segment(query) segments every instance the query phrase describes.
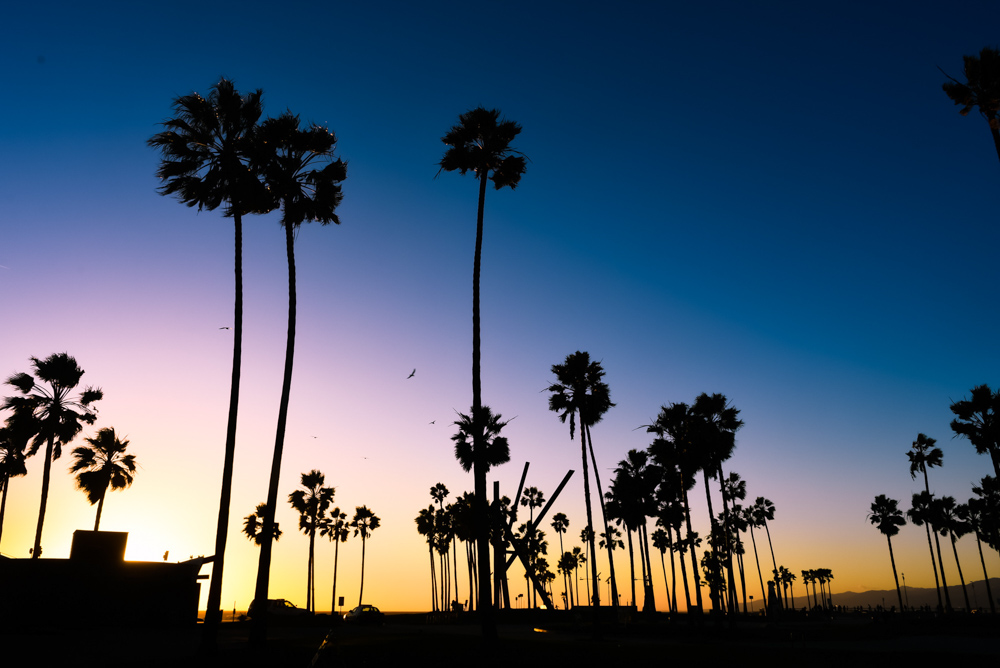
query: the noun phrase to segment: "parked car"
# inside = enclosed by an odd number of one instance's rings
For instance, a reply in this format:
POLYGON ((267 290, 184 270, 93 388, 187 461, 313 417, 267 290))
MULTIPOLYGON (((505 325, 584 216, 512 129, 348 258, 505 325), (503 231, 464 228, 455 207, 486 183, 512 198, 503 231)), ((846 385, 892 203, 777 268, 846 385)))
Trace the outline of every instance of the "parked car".
MULTIPOLYGON (((277 617, 289 618, 310 616, 312 614, 307 610, 299 608, 290 602, 284 599, 268 599, 265 610, 268 616, 277 617)), ((256 601, 252 601, 247 613, 251 619, 257 611, 256 601)))
POLYGON ((357 624, 365 624, 380 625, 384 623, 385 616, 376 606, 364 604, 353 609, 344 615, 345 622, 357 624))

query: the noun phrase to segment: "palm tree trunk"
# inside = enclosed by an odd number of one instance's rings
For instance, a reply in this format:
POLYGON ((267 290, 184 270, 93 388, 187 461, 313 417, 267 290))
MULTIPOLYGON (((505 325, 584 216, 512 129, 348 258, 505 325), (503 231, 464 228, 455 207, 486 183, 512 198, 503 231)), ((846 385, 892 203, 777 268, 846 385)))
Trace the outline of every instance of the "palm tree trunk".
POLYGON ((647 528, 645 522, 641 526, 641 532, 643 536, 643 542, 640 546, 641 550, 644 543, 646 570, 646 574, 644 584, 644 595, 643 612, 656 612, 655 595, 653 589, 652 569, 649 537, 647 528))
POLYGON ((986 568, 978 530, 975 533, 978 550, 984 574, 984 580, 986 585, 987 593, 990 604, 991 613, 995 615, 996 613, 995 603, 992 595, 989 578, 986 568))
MULTIPOLYGON (((710 530, 711 536, 714 540, 720 536, 720 531, 715 517, 711 498, 709 482, 709 476, 707 468, 703 468, 703 477, 706 494, 707 504, 710 521, 710 530)), ((714 584, 710 584, 710 598, 713 608, 716 612, 721 610, 720 599, 721 593, 714 584)), ((713 548, 717 551, 721 546, 717 545, 713 548)))
POLYGON ((363 596, 364 572, 365 557, 366 541, 363 533, 362 536, 362 555, 361 572, 361 576, 359 594, 359 601, 358 606, 362 606, 363 596))
POLYGON ((729 613, 738 612, 738 605, 732 556, 733 552, 731 542, 729 509, 727 496, 725 490, 723 470, 720 463, 717 473, 720 484, 720 488, 723 505, 723 516, 725 529, 724 534, 724 545, 729 591, 729 613))
MULTIPOLYGON (((780 586, 777 582, 777 572, 778 568, 776 562, 773 551, 773 544, 769 533, 769 529, 766 519, 764 522, 764 526, 768 539, 769 547, 772 558, 773 565, 775 573, 776 585, 780 586)), ((779 594, 778 598, 779 608, 781 603, 781 598, 779 594)))
POLYGON ((937 551, 937 556, 942 582, 942 589, 945 599, 945 611, 952 612, 952 605, 950 600, 950 596, 943 564, 938 533, 936 529, 934 531, 934 538, 937 551))
POLYGON ((671 598, 671 594, 668 580, 665 568, 665 562, 664 551, 661 551, 661 568, 664 579, 664 582, 667 599, 668 608, 668 612, 675 612, 670 602, 671 598))
MULTIPOLYGON (((477 561, 479 572, 479 609, 483 636, 491 641, 497 638, 490 578, 489 527, 489 515, 487 491, 485 449, 482 439, 482 426, 475 428, 473 437, 474 457, 474 490, 476 507, 477 561)), ((480 185, 478 202, 477 225, 473 278, 473 338, 472 353, 473 417, 481 412, 482 402, 481 382, 480 305, 480 283, 484 212, 487 170, 482 170, 479 175, 480 185)))
POLYGON ((233 329, 234 341, 230 398, 219 509, 213 565, 205 616, 204 646, 215 647, 217 628, 222 619, 221 600, 225 552, 227 541, 234 463, 241 372, 243 309, 242 246, 242 225, 239 202, 233 202, 233 213, 235 232, 235 296, 233 329))
POLYGON ((435 573, 434 553, 433 546, 433 542, 428 542, 429 552, 431 576, 432 598, 432 611, 438 611, 437 590, 437 585, 435 573))
POLYGON ((632 531, 625 525, 628 542, 628 549, 629 549, 631 597, 630 604, 635 607, 636 604, 635 588, 634 555, 634 551, 632 537, 632 531))
POLYGON ((41 539, 50 481, 52 457, 54 442, 53 436, 47 439, 43 472, 40 506, 34 543, 31 554, 33 559, 39 558, 41 554, 41 539))
POLYGON ((106 491, 104 492, 99 499, 96 514, 94 532, 99 531, 99 527, 106 491))
POLYGON ((10 477, 5 475, 0 482, 0 489, 2 489, 2 495, 0 495, 0 541, 2 541, 2 534, 6 503, 6 499, 9 485, 10 477))
MULTIPOLYGON (((1000 127, 994 126, 993 124, 996 120, 995 116, 993 119, 990 119, 990 125, 991 133, 999 159, 1000 157, 1000 127)), ((998 462, 998 455, 995 451, 991 450, 991 455, 997 476, 1000 477, 1000 462, 998 462)))
POLYGON ((690 614, 692 611, 692 606, 688 579, 686 569, 684 543, 680 540, 679 529, 678 531, 678 547, 681 548, 680 556, 679 560, 681 569, 682 581, 684 588, 686 607, 686 612, 690 614))
POLYGON ((314 555, 315 533, 312 529, 309 534, 309 552, 307 570, 308 570, 307 585, 307 608, 310 612, 315 613, 315 594, 314 571, 314 555))
POLYGON ((886 535, 889 549, 892 568, 901 612, 903 612, 905 608, 904 607, 902 594, 900 588, 894 559, 894 555, 891 543, 891 537, 886 535))
POLYGON ((581 414, 581 429, 585 430, 587 436, 587 440, 594 469, 594 475, 601 507, 603 523, 605 528, 605 533, 608 538, 607 545, 609 560, 610 577, 611 587, 612 607, 617 608, 619 598, 615 574, 613 554, 613 546, 610 538, 610 534, 603 494, 600 483, 597 463, 592 443, 592 439, 589 426, 585 425, 581 414))
POLYGON ((591 601, 591 605, 595 607, 600 606, 600 602, 596 558, 596 532, 594 528, 588 469, 586 437, 581 414, 580 419, 580 431, 585 500, 587 519, 587 525, 590 529, 589 543, 592 580, 595 584, 591 593, 588 582, 588 597, 591 601))
POLYGON ((932 569, 935 579, 936 591, 939 604, 939 608, 944 609, 942 597, 940 581, 938 575, 938 569, 934 554, 934 547, 931 538, 930 522, 925 522, 925 526, 932 565, 932 569))
MULTIPOLYGON (((671 554, 671 582, 670 593, 671 611, 675 613, 678 612, 676 584, 676 577, 675 556, 673 548, 673 538, 671 538, 671 544, 670 548, 671 554)), ((668 532, 671 531, 668 527, 668 532)))
MULTIPOLYGON (((289 304, 286 348, 282 390, 279 405, 279 411, 263 528, 264 536, 260 553, 254 600, 259 601, 258 605, 264 608, 268 597, 269 579, 273 540, 274 515, 277 505, 277 495, 286 425, 293 366, 297 307, 293 225, 285 225, 286 247, 289 276, 289 304)), ((251 644, 259 648, 265 645, 267 632, 266 615, 255 615, 250 636, 251 644)))
MULTIPOLYGON (((691 541, 688 547, 690 551, 694 585, 698 610, 698 614, 704 613, 703 602, 700 589, 701 583, 698 567, 695 546, 691 540, 693 533, 691 522, 690 509, 687 492, 683 487, 683 479, 682 481, 682 494, 688 540, 691 541)), ((690 609, 690 600, 688 603, 690 609)))
POLYGON ((967 590, 957 552, 956 540, 954 532, 949 531, 957 568, 959 575, 966 607, 966 611, 971 612, 972 608, 968 597, 967 590))
MULTIPOLYGON (((339 542, 340 544, 339 536, 335 536, 335 559, 333 575, 331 613, 332 615, 337 609, 337 598, 336 591, 339 550, 339 542)), ((337 529, 338 533, 339 529, 337 529)))
POLYGON ((765 613, 766 611, 767 595, 759 563, 759 559, 755 541, 755 537, 753 531, 753 525, 751 522, 750 526, 750 530, 755 556, 755 560, 758 572, 762 592, 761 600, 764 604, 765 613))

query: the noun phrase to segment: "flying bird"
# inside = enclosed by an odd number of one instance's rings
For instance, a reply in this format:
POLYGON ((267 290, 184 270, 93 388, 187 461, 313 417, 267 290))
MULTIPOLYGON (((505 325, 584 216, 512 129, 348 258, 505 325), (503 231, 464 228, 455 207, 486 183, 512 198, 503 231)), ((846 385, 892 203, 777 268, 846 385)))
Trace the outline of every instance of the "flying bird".
POLYGON ((228 330, 231 328, 227 326, 223 327, 218 328, 221 330, 228 330))
POLYGON ((432 421, 428 424, 430 424, 432 425, 436 423, 436 420, 432 421))
POLYGON ((414 377, 416 369, 414 368, 412 372, 407 377, 407 379, 414 377))

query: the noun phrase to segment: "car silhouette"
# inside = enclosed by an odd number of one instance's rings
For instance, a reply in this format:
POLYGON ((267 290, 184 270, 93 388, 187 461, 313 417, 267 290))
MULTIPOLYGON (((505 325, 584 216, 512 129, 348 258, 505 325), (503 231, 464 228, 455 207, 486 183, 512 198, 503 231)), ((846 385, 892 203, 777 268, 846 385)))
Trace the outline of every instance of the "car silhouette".
POLYGON ((380 625, 384 623, 385 616, 376 606, 364 604, 353 609, 344 615, 344 619, 346 623, 380 625))

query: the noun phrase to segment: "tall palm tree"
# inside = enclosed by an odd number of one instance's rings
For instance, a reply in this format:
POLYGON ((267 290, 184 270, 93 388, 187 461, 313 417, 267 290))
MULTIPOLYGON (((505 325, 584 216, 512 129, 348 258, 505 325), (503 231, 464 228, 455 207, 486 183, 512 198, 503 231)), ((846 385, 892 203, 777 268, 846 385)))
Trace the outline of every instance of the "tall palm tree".
POLYGON ((725 493, 725 477, 722 472, 722 463, 730 458, 735 448, 735 433, 744 425, 743 421, 738 419, 739 410, 730 405, 726 397, 718 393, 710 395, 703 393, 695 399, 692 409, 700 419, 698 443, 700 466, 703 472, 709 515, 714 532, 719 532, 723 539, 718 547, 726 567, 728 584, 727 609, 730 614, 734 612, 736 593, 729 535, 729 531, 720 531, 713 511, 708 480, 717 477, 721 490, 724 510, 723 514, 725 526, 729 524, 728 500, 725 493))
POLYGON ((6 500, 11 478, 23 476, 27 473, 25 462, 26 457, 25 450, 32 436, 32 416, 20 416, 15 413, 8 417, 4 425, 0 430, 0 538, 2 538, 3 523, 5 514, 6 500))
POLYGON ((572 587, 568 584, 577 565, 577 560, 573 553, 567 551, 563 552, 557 563, 557 568, 564 578, 564 588, 563 597, 565 609, 570 609, 576 606, 573 598, 573 592, 572 587))
MULTIPOLYGON (((496 190, 508 187, 515 189, 526 170, 526 158, 510 145, 521 130, 521 126, 515 122, 500 118, 500 111, 478 107, 459 116, 459 123, 451 128, 442 139, 447 148, 439 163, 440 171, 456 171, 463 175, 471 171, 479 181, 479 190, 473 274, 472 415, 476 415, 482 406, 480 355, 480 282, 484 211, 487 180, 491 180, 496 190)), ((495 637, 496 631, 492 613, 492 599, 489 573, 488 502, 487 498, 485 453, 474 447, 477 458, 473 464, 479 533, 477 537, 479 577, 479 597, 483 634, 488 637, 495 637)))
POLYGON ((695 446, 698 430, 702 422, 687 403, 680 402, 662 406, 654 423, 645 426, 648 432, 657 436, 647 449, 662 473, 659 488, 661 513, 666 506, 678 503, 683 510, 683 520, 686 530, 686 537, 677 541, 674 548, 681 553, 682 580, 684 584, 687 610, 692 611, 683 554, 690 550, 692 574, 698 613, 704 611, 696 550, 700 543, 692 527, 690 505, 688 491, 694 488, 698 462, 695 446))
POLYGON ((661 555, 661 567, 663 574, 668 604, 668 612, 676 612, 676 593, 675 588, 676 584, 673 555, 672 553, 671 567, 671 572, 674 577, 674 586, 670 586, 670 580, 668 580, 665 568, 665 554, 667 550, 672 548, 672 543, 670 534, 663 528, 657 528, 651 535, 653 547, 657 549, 661 555))
POLYGON ((889 498, 885 495, 877 495, 870 508, 868 519, 882 534, 886 536, 889 548, 891 563, 901 612, 904 610, 903 599, 899 584, 891 541, 891 537, 899 533, 899 528, 905 524, 902 511, 898 507, 898 500, 889 498))
POLYGON ((965 399, 951 404, 951 410, 957 417, 949 424, 957 436, 965 436, 974 446, 978 454, 990 453, 996 477, 1000 479, 1000 389, 993 391, 985 384, 972 388, 970 399, 965 399))
MULTIPOLYGON (((610 400, 610 391, 607 384, 603 382, 604 371, 599 362, 590 361, 589 353, 577 351, 567 356, 563 364, 552 365, 551 369, 557 381, 549 386, 549 409, 558 413, 560 421, 564 423, 569 419, 571 441, 574 437, 578 418, 580 427, 585 503, 588 527, 594 527, 591 502, 586 431, 587 426, 599 422, 605 412, 615 405, 610 400)), ((592 593, 592 606, 600 606, 599 588, 597 584, 596 548, 592 530, 589 543, 592 578, 595 583, 592 593)), ((612 576, 612 605, 617 599, 617 588, 612 576)), ((598 496, 603 504, 603 498, 598 484, 598 496)), ((605 533, 608 529, 607 518, 604 518, 605 533)))
MULTIPOLYGON (((911 479, 915 479, 918 473, 922 473, 925 483, 925 492, 930 495, 927 468, 943 466, 943 453, 940 448, 935 447, 937 440, 920 433, 912 443, 911 449, 907 454, 910 461, 910 469, 911 479)), ((943 606, 938 571, 934 563, 932 550, 932 562, 939 606, 943 606)), ((930 545, 930 523, 924 523, 927 533, 928 541, 930 545)))
POLYGON ((984 47, 978 57, 974 55, 963 55, 966 84, 946 75, 951 80, 942 85, 943 90, 954 103, 962 106, 959 113, 965 117, 976 106, 987 122, 999 157, 1000 157, 1000 52, 997 48, 984 47))
MULTIPOLYGON (((585 549, 578 546, 574 546, 572 553, 576 561, 573 578, 575 582, 575 598, 578 605, 580 600, 579 585, 580 580, 578 571, 579 567, 586 564, 587 558, 585 549)), ((590 594, 589 578, 585 577, 586 582, 587 600, 589 601, 591 597, 590 594)), ((589 542, 583 536, 583 532, 581 532, 581 540, 585 543, 589 542)), ((586 567, 585 570, 585 575, 586 577, 586 567)))
MULTIPOLYGON (((264 530, 264 519, 267 514, 266 503, 261 503, 256 506, 255 512, 245 517, 242 532, 249 540, 258 546, 262 545, 265 541, 264 530)), ((278 541, 282 533, 278 523, 273 523, 271 531, 271 540, 278 541)))
POLYGON ((912 496, 911 507, 907 512, 907 516, 915 526, 924 526, 928 534, 928 543, 933 568, 936 574, 940 571, 941 579, 941 584, 938 590, 939 609, 948 611, 952 609, 948 587, 941 554, 940 543, 935 523, 937 518, 934 506, 935 496, 926 490, 912 496), (935 553, 934 546, 931 542, 931 533, 937 548, 937 560, 935 566, 935 553), (944 598, 942 602, 942 592, 944 598))
POLYGON ((362 541, 361 583, 359 593, 359 601, 358 606, 362 605, 363 595, 364 573, 365 551, 366 541, 373 531, 380 527, 380 518, 375 515, 367 506, 356 507, 355 514, 351 521, 350 526, 354 528, 354 536, 360 536, 362 541))
POLYGON ((94 531, 98 531, 105 497, 109 487, 112 491, 125 489, 132 484, 136 470, 135 455, 124 453, 130 443, 127 439, 119 439, 113 428, 101 428, 95 437, 90 437, 83 439, 90 445, 75 448, 72 453, 74 460, 69 472, 76 473, 77 488, 86 492, 91 505, 96 503, 97 507, 94 531))
POLYGON ((335 492, 334 488, 325 486, 325 477, 323 473, 315 469, 301 475, 301 486, 305 489, 298 489, 289 494, 288 500, 293 509, 299 513, 299 529, 309 537, 309 552, 307 568, 307 610, 315 614, 315 537, 326 517, 326 512, 332 503, 335 492))
POLYGON ((41 540, 50 482, 52 462, 61 456, 63 446, 71 442, 83 428, 83 424, 93 425, 97 416, 93 403, 103 398, 103 392, 98 388, 88 387, 79 394, 73 394, 84 373, 73 357, 66 352, 53 354, 43 360, 30 357, 34 375, 22 372, 12 375, 6 382, 22 394, 5 398, 0 410, 9 409, 26 422, 24 428, 33 435, 26 456, 32 456, 44 443, 45 453, 40 506, 34 543, 31 553, 34 559, 41 555, 41 540))
POLYGON ((320 535, 329 539, 335 546, 335 556, 333 576, 331 612, 337 609, 337 597, 336 593, 339 551, 339 544, 347 541, 350 534, 346 513, 342 512, 339 507, 335 507, 320 522, 320 535))
MULTIPOLYGON (((466 552, 467 572, 469 584, 469 611, 474 610, 476 593, 475 550, 476 531, 475 520, 475 495, 469 492, 464 492, 451 507, 452 525, 455 538, 465 544, 466 552)), ((490 537, 496 539, 492 530, 490 537)))
POLYGON ((771 501, 763 497, 757 497, 752 510, 754 521, 758 526, 764 526, 767 536, 774 569, 778 569, 773 550, 773 545, 769 532, 768 521, 773 521, 775 516, 775 506, 771 501))
POLYGON ((992 614, 996 614, 996 607, 993 597, 982 548, 982 539, 987 533, 988 513, 986 501, 978 496, 969 499, 967 503, 959 505, 956 510, 959 519, 966 523, 975 537, 983 571, 985 584, 992 614))
POLYGON ((430 494, 432 498, 439 505, 437 524, 437 547, 442 556, 442 601, 450 600, 447 593, 450 589, 450 573, 447 562, 447 557, 450 553, 453 534, 451 530, 451 514, 445 512, 444 500, 448 497, 449 489, 441 482, 430 488, 430 494))
POLYGON ((434 506, 431 503, 427 508, 421 509, 415 519, 418 533, 425 537, 429 550, 431 578, 432 602, 432 611, 439 611, 436 574, 434 552, 437 532, 436 523, 436 515, 434 506))
POLYGON ((959 508, 954 498, 950 496, 944 496, 932 501, 932 508, 936 519, 935 526, 942 535, 950 538, 961 584, 967 612, 972 610, 968 596, 963 574, 957 552, 956 541, 970 531, 968 524, 960 519, 959 508))
MULTIPOLYGON (((560 559, 557 565, 559 571, 563 574, 564 580, 564 596, 567 602, 567 607, 569 606, 569 602, 572 598, 572 592, 567 590, 569 583, 569 572, 573 570, 571 566, 568 570, 562 568, 563 559, 568 553, 565 552, 563 545, 563 534, 567 531, 569 524, 569 520, 565 513, 560 512, 553 515, 551 525, 553 529, 558 535, 560 544, 560 555, 564 555, 560 559)), ((573 559, 571 553, 569 558, 573 559)))
POLYGON ((257 123, 262 113, 262 93, 259 89, 242 96, 230 81, 223 78, 213 86, 207 98, 195 93, 175 98, 173 108, 175 117, 162 123, 165 129, 148 140, 148 145, 160 151, 163 159, 156 173, 163 183, 157 191, 163 195, 174 195, 187 206, 210 210, 223 206, 225 216, 233 218, 235 231, 235 294, 233 332, 234 339, 230 397, 215 549, 206 613, 209 635, 208 644, 214 644, 214 635, 221 618, 221 593, 229 520, 240 386, 243 319, 242 236, 242 215, 269 209, 264 189, 257 175, 248 168, 249 155, 257 123))
MULTIPOLYGON (((289 308, 283 380, 269 483, 267 508, 272 514, 276 506, 292 376, 297 311, 294 239, 296 230, 303 222, 318 222, 324 225, 341 222, 335 212, 342 199, 341 182, 346 178, 347 164, 334 156, 337 140, 333 132, 316 124, 301 130, 298 116, 287 112, 276 118, 270 118, 262 123, 253 163, 262 174, 272 196, 281 209, 281 224, 284 229, 288 271, 289 308)), ((271 544, 265 539, 261 550, 255 589, 255 600, 263 602, 267 600, 271 559, 271 544)), ((255 616, 251 637, 253 644, 260 646, 266 641, 266 615, 255 616)), ((265 525, 273 523, 273 514, 265 518, 265 525)))

